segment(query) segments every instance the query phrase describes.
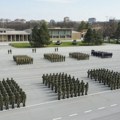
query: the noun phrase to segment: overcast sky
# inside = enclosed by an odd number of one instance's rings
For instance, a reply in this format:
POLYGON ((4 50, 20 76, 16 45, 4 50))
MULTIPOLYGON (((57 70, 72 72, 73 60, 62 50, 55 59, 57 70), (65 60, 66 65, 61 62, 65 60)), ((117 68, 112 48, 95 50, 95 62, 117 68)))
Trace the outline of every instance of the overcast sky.
POLYGON ((34 20, 39 20, 44 19, 48 21, 52 19, 53 19, 56 21, 62 21, 65 16, 71 17, 69 18, 74 21, 88 20, 88 18, 93 17, 94 17, 98 20, 96 21, 104 21, 109 19, 107 18, 113 18, 120 19, 120 0, 0 0, 0 18, 8 18, 13 20, 17 18, 23 18, 27 20, 36 19, 34 20))

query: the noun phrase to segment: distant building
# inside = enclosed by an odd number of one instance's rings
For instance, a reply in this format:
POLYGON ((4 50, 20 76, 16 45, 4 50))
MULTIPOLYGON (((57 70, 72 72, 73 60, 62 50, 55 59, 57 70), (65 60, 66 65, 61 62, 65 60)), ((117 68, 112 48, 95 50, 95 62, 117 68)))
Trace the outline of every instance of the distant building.
POLYGON ((69 17, 64 17, 64 22, 70 22, 70 21, 69 17))
POLYGON ((10 42, 23 41, 28 41, 30 35, 31 34, 25 31, 17 31, 13 29, 10 29, 0 28, 0 42, 10 42))
POLYGON ((88 23, 92 24, 96 22, 96 18, 89 18, 88 21, 88 23))

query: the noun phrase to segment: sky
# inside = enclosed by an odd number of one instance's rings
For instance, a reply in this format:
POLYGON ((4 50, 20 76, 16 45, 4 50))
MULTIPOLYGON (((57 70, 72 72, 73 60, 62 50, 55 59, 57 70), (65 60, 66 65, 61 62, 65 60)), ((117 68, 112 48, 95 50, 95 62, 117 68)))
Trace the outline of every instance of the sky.
POLYGON ((45 19, 43 20, 49 21, 52 19, 56 21, 63 21, 63 18, 67 16, 68 17, 73 21, 83 21, 81 20, 87 21, 89 17, 90 18, 93 17, 97 19, 97 21, 105 21, 109 19, 110 18, 120 19, 120 13, 119 15, 120 9, 120 0, 0 0, 0 18, 7 18, 13 20, 17 18, 29 20, 40 20, 45 19))

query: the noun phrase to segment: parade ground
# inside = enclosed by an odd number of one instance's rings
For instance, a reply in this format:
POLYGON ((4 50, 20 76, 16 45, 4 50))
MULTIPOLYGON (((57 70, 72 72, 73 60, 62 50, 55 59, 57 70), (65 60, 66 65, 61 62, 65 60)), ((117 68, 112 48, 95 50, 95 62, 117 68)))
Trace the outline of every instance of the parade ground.
POLYGON ((105 44, 101 46, 91 46, 69 47, 58 47, 58 52, 55 52, 55 47, 45 48, 36 48, 36 53, 32 53, 32 48, 14 48, 5 44, 0 46, 0 80, 9 78, 13 78, 27 94, 26 107, 21 107, 19 108, 0 111, 0 120, 57 120, 120 120, 120 90, 115 90, 111 91, 109 87, 105 87, 102 83, 100 84, 91 79, 87 78, 87 73, 88 69, 95 69, 104 68, 112 70, 116 72, 120 72, 120 45, 110 44, 105 44), (89 83, 88 95, 77 97, 66 99, 57 100, 57 95, 42 83, 42 75, 44 74, 57 73, 62 72, 69 74, 74 77, 89 83), (28 55, 34 59, 33 64, 21 65, 17 65, 13 60, 13 55, 28 55), (44 53, 56 53, 67 56, 65 62, 54 62, 52 63, 43 57, 44 53), (75 59, 69 57, 69 52, 80 52, 85 53, 90 55, 90 60, 81 60, 79 61, 75 59), (91 50, 110 52, 113 52, 113 58, 100 58, 91 56, 91 50), (8 49, 12 49, 12 54, 8 54, 8 49))

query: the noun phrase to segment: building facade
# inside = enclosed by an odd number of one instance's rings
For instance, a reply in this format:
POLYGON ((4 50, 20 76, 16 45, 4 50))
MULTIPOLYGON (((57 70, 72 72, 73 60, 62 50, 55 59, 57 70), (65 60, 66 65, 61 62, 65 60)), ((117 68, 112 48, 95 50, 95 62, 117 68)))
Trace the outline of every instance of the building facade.
MULTIPOLYGON (((29 40, 31 32, 31 29, 28 29, 24 31, 17 31, 13 29, 10 29, 0 28, 0 42, 14 42, 27 41, 29 40)), ((81 39, 81 33, 76 31, 73 31, 72 28, 50 28, 48 29, 49 31, 50 40, 70 40, 77 39, 81 39)))
POLYGON ((49 33, 51 41, 52 40, 71 40, 72 38, 72 29, 70 28, 49 28, 49 33))
POLYGON ((8 29, 0 28, 0 42, 8 42, 21 41, 28 41, 30 34, 31 33, 27 33, 26 31, 16 31, 13 29, 8 29))

